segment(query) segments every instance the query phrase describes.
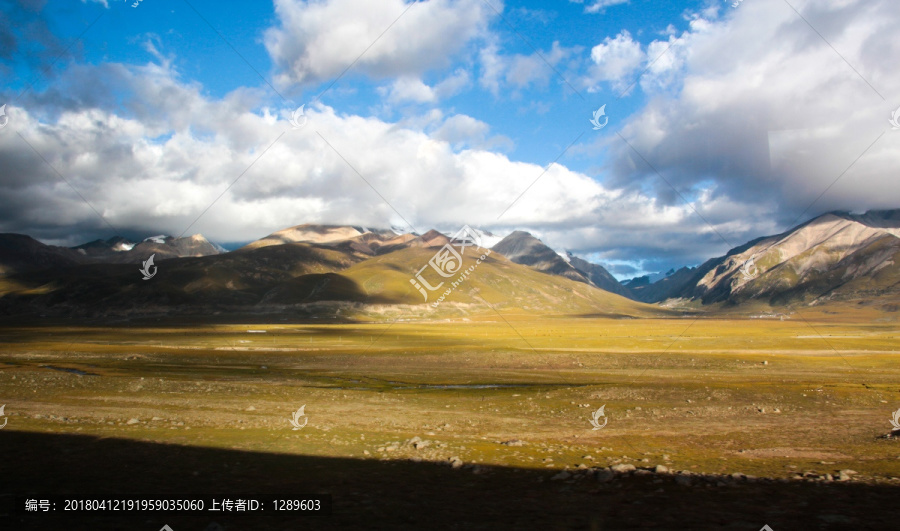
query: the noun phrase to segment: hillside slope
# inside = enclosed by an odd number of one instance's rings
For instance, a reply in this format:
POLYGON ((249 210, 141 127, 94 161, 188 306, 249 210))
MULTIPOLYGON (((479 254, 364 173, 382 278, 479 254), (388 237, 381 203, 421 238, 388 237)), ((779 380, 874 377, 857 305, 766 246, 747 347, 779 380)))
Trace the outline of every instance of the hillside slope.
POLYGON ((561 276, 579 282, 590 284, 590 280, 583 274, 576 269, 544 243, 527 232, 521 231, 514 231, 492 247, 493 251, 501 254, 513 262, 530 267, 536 270, 547 274, 561 276))
POLYGON ((808 303, 878 297, 897 298, 900 294, 900 217, 897 210, 869 212, 863 215, 827 213, 781 234, 752 241, 729 252, 726 256, 710 260, 698 269, 693 282, 674 296, 699 300, 705 304, 718 303, 738 304, 751 300, 781 305, 799 302, 808 303))

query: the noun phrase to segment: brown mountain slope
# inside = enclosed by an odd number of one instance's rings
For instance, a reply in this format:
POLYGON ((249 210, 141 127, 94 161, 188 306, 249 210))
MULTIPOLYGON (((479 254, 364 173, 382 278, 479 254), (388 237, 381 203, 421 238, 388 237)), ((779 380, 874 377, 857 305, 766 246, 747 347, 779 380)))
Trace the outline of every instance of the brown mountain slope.
POLYGON ((558 315, 585 315, 638 316, 656 314, 662 310, 596 288, 586 283, 544 273, 516 263, 493 251, 480 265, 477 261, 487 250, 467 249, 460 272, 473 268, 456 288, 451 284, 460 278, 460 273, 445 279, 427 266, 436 249, 408 248, 361 262, 339 273, 363 288, 368 298, 418 306, 420 311, 441 313, 451 311, 491 311, 489 304, 498 309, 514 309, 531 313, 558 315), (428 299, 409 281, 423 268, 424 279, 433 286, 444 284, 434 291, 425 290, 428 299), (454 288, 441 300, 448 288, 454 288))
POLYGON ((599 288, 634 300, 638 300, 631 290, 623 285, 617 280, 603 267, 597 264, 591 263, 570 254, 569 257, 569 264, 599 288))
POLYGON ((376 306, 391 305, 393 313, 423 316, 473 312, 493 312, 492 308, 545 315, 584 315, 639 316, 666 312, 559 276, 547 275, 493 253, 478 265, 477 257, 490 251, 469 249, 463 256, 463 269, 473 269, 452 293, 443 293, 459 276, 444 280, 426 266, 440 247, 411 247, 376 256, 318 244, 292 243, 243 249, 217 256, 167 259, 157 262, 158 271, 150 280, 142 280, 138 264, 84 264, 13 274, 0 285, 0 314, 29 312, 60 316, 117 317, 182 314, 282 313, 333 316, 349 308, 363 313, 376 306), (409 281, 424 267, 423 275, 436 286, 444 282, 440 290, 428 293, 428 301, 409 281))
POLYGON ((176 313, 219 312, 241 307, 251 307, 265 301, 266 296, 273 288, 304 275, 318 275, 337 272, 369 256, 308 243, 293 243, 250 249, 241 249, 227 254, 190 258, 176 258, 157 261, 156 275, 145 281, 139 270, 141 264, 91 264, 71 265, 38 271, 26 271, 9 275, 0 286, 0 313, 19 313, 30 310, 42 313, 65 315, 70 313, 99 316, 111 314, 176 313))
POLYGON ((831 300, 848 300, 865 297, 897 297, 900 293, 900 260, 900 216, 897 211, 880 211, 858 216, 839 213, 826 214, 779 235, 759 239, 734 249, 724 257, 711 260, 698 269, 696 281, 677 296, 702 300, 706 304, 723 302, 733 304, 754 300, 780 305, 795 302, 813 303, 831 300))
POLYGON ((25 235, 9 233, 0 234, 0 276, 21 272, 72 266, 84 262, 84 258, 77 252, 64 247, 49 246, 25 235))
POLYGON ((525 265, 547 274, 561 276, 577 282, 592 284, 584 275, 567 262, 554 251, 529 233, 522 231, 515 231, 492 247, 493 251, 498 252, 517 264, 525 265))

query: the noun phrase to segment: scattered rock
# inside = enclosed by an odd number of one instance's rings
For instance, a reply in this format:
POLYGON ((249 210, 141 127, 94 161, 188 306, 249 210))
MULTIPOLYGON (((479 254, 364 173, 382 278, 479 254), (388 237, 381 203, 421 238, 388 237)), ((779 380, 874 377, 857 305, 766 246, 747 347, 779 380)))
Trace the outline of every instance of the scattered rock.
POLYGON ((140 422, 139 419, 135 418, 131 418, 125 423, 128 425, 132 425, 137 424, 140 422))
POLYGON ((572 476, 569 472, 565 471, 562 471, 557 474, 551 477, 551 480, 555 481, 558 480, 563 480, 568 479, 572 476))
POLYGON ((407 441, 407 444, 413 446, 417 450, 424 448, 430 445, 430 441, 426 440, 423 440, 417 436, 407 441))
POLYGON ((636 471, 636 466, 629 464, 618 464, 613 466, 609 468, 614 472, 618 474, 624 474, 636 471))
POLYGON ((520 440, 516 439, 512 439, 512 440, 505 441, 500 444, 502 444, 508 446, 510 446, 519 447, 524 445, 524 442, 520 440))
POLYGON ((669 473, 669 468, 663 465, 658 465, 654 468, 654 472, 657 474, 665 474, 669 473))
POLYGON ((857 474, 857 472, 850 469, 844 469, 839 471, 839 475, 838 480, 841 481, 845 481, 850 480, 853 475, 857 474))
POLYGON ((454 456, 449 459, 449 463, 452 468, 457 469, 462 467, 464 463, 463 462, 459 457, 455 456, 454 456))

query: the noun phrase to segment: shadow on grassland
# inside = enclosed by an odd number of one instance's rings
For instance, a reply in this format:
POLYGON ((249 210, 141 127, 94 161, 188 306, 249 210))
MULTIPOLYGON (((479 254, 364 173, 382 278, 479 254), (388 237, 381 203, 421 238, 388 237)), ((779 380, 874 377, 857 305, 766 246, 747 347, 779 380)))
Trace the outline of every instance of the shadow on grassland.
POLYGON ((332 516, 273 517, 269 514, 242 518, 221 513, 196 515, 148 513, 126 516, 73 516, 62 518, 15 514, 2 515, 3 529, 36 529, 157 531, 166 523, 175 531, 204 530, 214 521, 226 530, 311 529, 597 529, 645 528, 660 529, 739 529, 755 531, 767 524, 776 531, 795 529, 890 529, 899 488, 849 483, 743 483, 725 487, 679 486, 670 477, 632 476, 601 485, 591 478, 549 481, 555 471, 483 467, 480 473, 427 462, 362 460, 350 458, 328 458, 191 447, 87 436, 5 431, 0 432, 2 455, 2 497, 65 495, 120 498, 132 494, 151 495, 182 494, 244 496, 274 494, 329 493, 333 498, 332 516))

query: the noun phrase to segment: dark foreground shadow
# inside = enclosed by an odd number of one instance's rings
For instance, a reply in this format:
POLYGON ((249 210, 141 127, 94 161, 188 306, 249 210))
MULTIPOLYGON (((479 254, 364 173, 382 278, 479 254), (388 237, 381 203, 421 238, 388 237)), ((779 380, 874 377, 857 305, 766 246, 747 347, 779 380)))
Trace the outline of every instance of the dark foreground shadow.
POLYGON ((590 477, 551 481, 553 471, 490 467, 479 470, 451 468, 442 464, 312 457, 178 446, 85 436, 30 433, 1 430, 0 435, 0 496, 7 500, 13 496, 77 495, 86 497, 183 494, 245 496, 272 494, 329 493, 333 499, 332 516, 275 516, 261 513, 247 517, 220 513, 40 516, 11 513, 0 515, 1 529, 158 531, 166 523, 173 531, 341 529, 578 529, 597 530, 635 528, 656 529, 737 529, 756 531, 767 524, 775 531, 806 529, 890 529, 896 523, 894 510, 900 488, 849 483, 739 483, 723 487, 679 486, 670 477, 632 476, 601 484, 590 477))

